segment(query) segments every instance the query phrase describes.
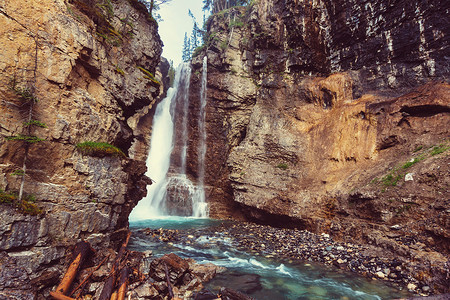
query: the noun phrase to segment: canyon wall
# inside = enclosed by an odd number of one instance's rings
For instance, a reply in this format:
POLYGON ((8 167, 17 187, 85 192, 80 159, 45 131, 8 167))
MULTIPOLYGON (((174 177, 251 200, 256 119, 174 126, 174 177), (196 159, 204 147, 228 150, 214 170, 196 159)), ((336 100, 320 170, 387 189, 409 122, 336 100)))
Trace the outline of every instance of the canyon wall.
POLYGON ((152 124, 147 118, 142 118, 151 108, 163 88, 154 76, 162 49, 162 43, 157 32, 157 25, 143 4, 133 0, 98 1, 84 0, 55 0, 23 1, 5 0, 0 5, 0 96, 0 188, 3 192, 0 207, 0 299, 33 299, 38 291, 59 281, 68 246, 81 239, 87 240, 97 249, 115 245, 126 234, 129 212, 146 193, 146 186, 151 182, 144 174, 146 170, 145 161, 148 150, 148 129, 142 128, 142 124, 152 124), (105 152, 95 152, 94 156, 78 151, 76 145, 87 141, 108 143, 118 147, 125 155, 112 156, 105 152), (26 168, 24 190, 27 201, 8 203, 7 196, 20 189, 24 160, 26 168), (43 141, 28 144, 24 141, 26 135, 37 137, 43 141), (30 113, 32 119, 37 121, 30 128, 30 113))
MULTIPOLYGON (((192 60, 191 99, 199 99, 201 70, 203 57, 208 57, 208 79, 206 181, 211 217, 245 219, 281 226, 305 228, 318 233, 328 233, 336 238, 373 244, 386 253, 417 261, 413 268, 426 270, 421 282, 428 282, 435 291, 447 290, 450 245, 449 204, 449 143, 450 105, 448 43, 449 24, 445 21, 448 8, 443 1, 342 1, 260 0, 247 7, 236 7, 216 14, 207 21, 207 41, 192 60)), ((191 101, 191 137, 188 161, 196 162, 197 124, 198 101, 191 101)), ((187 167, 191 178, 198 176, 195 164, 187 167)))

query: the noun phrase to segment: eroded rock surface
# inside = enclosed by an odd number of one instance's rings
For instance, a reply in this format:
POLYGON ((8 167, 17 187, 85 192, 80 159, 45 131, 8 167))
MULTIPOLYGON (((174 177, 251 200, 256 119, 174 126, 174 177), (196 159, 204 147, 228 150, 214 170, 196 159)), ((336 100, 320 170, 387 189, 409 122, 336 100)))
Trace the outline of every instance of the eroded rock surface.
POLYGON ((59 1, 20 2, 7 0, 0 3, 0 42, 2 49, 0 56, 0 189, 10 191, 19 190, 21 176, 12 176, 13 172, 22 167, 25 156, 27 169, 24 188, 25 194, 33 194, 42 213, 36 216, 24 215, 8 204, 1 204, 0 219, 0 247, 2 265, 11 261, 17 271, 8 273, 9 268, 2 268, 4 284, 0 284, 0 295, 11 295, 24 288, 31 296, 39 289, 50 285, 45 283, 28 286, 30 279, 39 278, 49 272, 51 285, 58 282, 66 247, 80 239, 87 239, 94 247, 101 248, 115 244, 124 234, 130 211, 146 193, 146 185, 151 182, 144 174, 148 140, 141 137, 148 130, 139 125, 143 115, 151 109, 162 89, 157 79, 153 78, 160 58, 162 44, 157 33, 157 25, 149 16, 145 6, 137 1, 59 1), (34 103, 32 118, 46 124, 46 128, 34 127, 29 134, 37 136, 45 141, 29 145, 27 156, 25 143, 21 141, 10 141, 6 138, 26 133, 23 123, 27 121, 29 110, 19 101, 24 91, 31 91, 39 101, 34 103), (75 145, 86 141, 103 142, 115 145, 129 157, 123 158, 113 156, 95 157, 84 155, 75 149, 75 145), (21 285, 22 279, 28 283, 21 285))
MULTIPOLYGON (((215 15, 208 23, 209 40, 201 53, 194 58, 191 85, 191 99, 199 99, 201 67, 204 55, 208 57, 208 95, 207 114, 208 148, 206 158, 207 199, 212 216, 224 218, 245 218, 274 225, 304 228, 318 233, 327 232, 339 239, 375 244, 381 249, 422 262, 423 274, 431 274, 427 266, 442 264, 442 257, 449 260, 448 200, 450 196, 448 187, 449 167, 448 163, 450 96, 448 80, 448 60, 444 54, 448 49, 448 24, 441 22, 444 12, 441 2, 400 1, 389 3, 382 1, 287 1, 263 0, 245 8, 234 8, 215 15), (418 252, 413 247, 418 242, 441 254, 440 258, 418 252), (398 235, 407 236, 415 242, 399 239, 398 235)), ((449 290, 443 283, 449 271, 444 267, 439 270, 432 290, 436 292, 449 290)), ((189 155, 195 162, 197 138, 194 133, 191 137, 189 155)), ((191 131, 196 132, 196 116, 192 113, 191 131)), ((196 166, 188 167, 190 175, 196 177, 196 166)), ((199 103, 191 100, 191 109, 198 111, 199 103)))

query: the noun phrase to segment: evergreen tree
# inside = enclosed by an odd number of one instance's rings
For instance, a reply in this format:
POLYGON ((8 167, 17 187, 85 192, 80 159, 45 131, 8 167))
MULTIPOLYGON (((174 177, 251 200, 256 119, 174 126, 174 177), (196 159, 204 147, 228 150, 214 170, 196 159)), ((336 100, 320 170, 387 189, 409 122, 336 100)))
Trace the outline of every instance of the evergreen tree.
POLYGON ((160 8, 161 5, 168 3, 173 0, 138 0, 141 2, 146 6, 151 16, 157 21, 162 21, 162 20, 161 16, 157 12, 160 8))
POLYGON ((211 11, 214 14, 219 12, 225 9, 232 8, 230 7, 241 5, 246 5, 250 3, 250 0, 203 0, 203 6, 204 4, 203 10, 207 11, 211 11))
POLYGON ((190 60, 191 56, 191 43, 190 38, 188 38, 186 31, 185 33, 184 42, 182 52, 182 59, 184 62, 188 62, 190 60))

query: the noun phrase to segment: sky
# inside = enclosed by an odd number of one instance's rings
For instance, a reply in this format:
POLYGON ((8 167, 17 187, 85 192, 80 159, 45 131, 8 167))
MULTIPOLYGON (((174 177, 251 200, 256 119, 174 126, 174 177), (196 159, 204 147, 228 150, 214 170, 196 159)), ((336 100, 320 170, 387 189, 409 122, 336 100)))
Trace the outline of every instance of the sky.
POLYGON ((197 20, 197 22, 201 27, 203 23, 202 0, 173 0, 166 4, 162 5, 158 12, 164 20, 159 22, 159 33, 164 44, 162 56, 169 60, 173 60, 175 67, 182 62, 182 50, 185 32, 190 36, 193 26, 192 18, 188 14, 189 9, 192 11, 197 20))

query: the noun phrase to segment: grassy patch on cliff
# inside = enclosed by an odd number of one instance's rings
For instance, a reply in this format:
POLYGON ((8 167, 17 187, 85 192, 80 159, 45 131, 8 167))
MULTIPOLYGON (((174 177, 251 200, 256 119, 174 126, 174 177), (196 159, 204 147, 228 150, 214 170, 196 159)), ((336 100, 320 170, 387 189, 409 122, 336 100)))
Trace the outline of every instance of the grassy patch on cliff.
POLYGON ((76 145, 76 149, 82 153, 82 154, 87 155, 99 157, 112 156, 126 158, 126 156, 124 152, 118 148, 110 144, 102 142, 98 142, 86 141, 87 142, 80 143, 76 145))
POLYGON ((36 198, 32 195, 27 195, 21 200, 18 199, 18 194, 15 192, 7 192, 0 189, 0 204, 4 204, 11 205, 17 209, 20 212, 27 215, 38 215, 43 213, 43 210, 37 206, 36 202, 36 198))
POLYGON ((426 147, 422 145, 415 148, 412 152, 417 156, 408 161, 401 164, 394 168, 381 178, 375 178, 369 183, 374 184, 382 184, 383 186, 382 192, 386 191, 388 187, 397 186, 400 182, 402 178, 404 178, 407 173, 406 170, 422 161, 426 160, 443 153, 450 149, 449 142, 450 141, 446 141, 438 145, 434 145, 430 147, 426 147))
POLYGON ((151 72, 146 69, 142 67, 138 66, 137 68, 144 74, 144 78, 149 80, 157 86, 155 87, 159 87, 161 84, 154 76, 151 72))

